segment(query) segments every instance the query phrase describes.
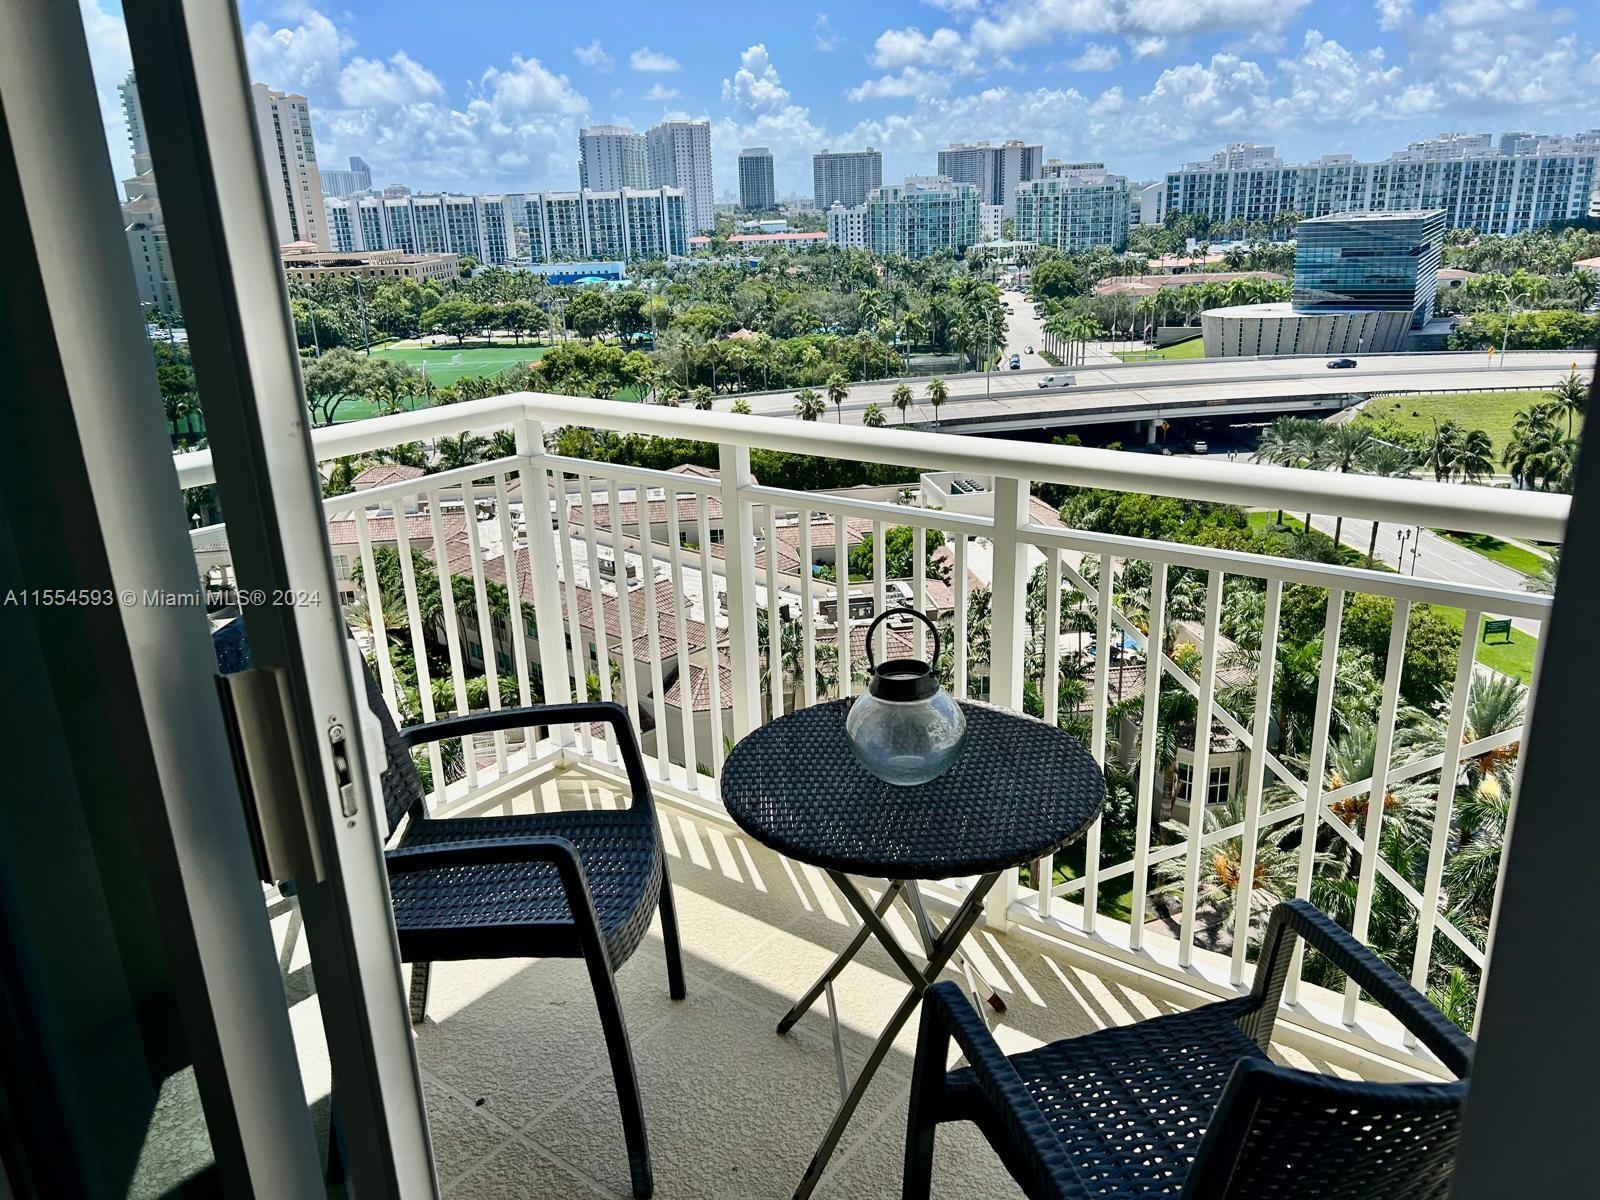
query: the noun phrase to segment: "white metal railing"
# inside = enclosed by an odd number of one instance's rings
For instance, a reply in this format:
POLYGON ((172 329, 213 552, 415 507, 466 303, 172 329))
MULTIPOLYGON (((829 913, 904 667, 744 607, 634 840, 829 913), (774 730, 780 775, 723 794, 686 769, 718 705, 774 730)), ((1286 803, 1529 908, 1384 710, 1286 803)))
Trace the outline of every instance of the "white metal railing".
MULTIPOLYGON (((1133 771, 1134 825, 1127 853, 1109 854, 1103 817, 1086 833, 1081 868, 1066 879, 1046 860, 998 887, 991 920, 1022 922, 1223 993, 1242 985, 1263 906, 1235 905, 1230 954, 1213 954, 1202 945, 1201 860, 1236 843, 1238 879, 1256 879, 1258 846, 1296 828, 1293 895, 1314 895, 1319 841, 1360 862, 1348 919, 1357 938, 1368 937, 1380 886, 1401 898, 1417 928, 1410 976, 1423 986, 1440 945, 1477 970, 1486 953, 1448 912, 1442 874, 1452 848, 1454 781, 1461 762, 1517 744, 1521 727, 1463 743, 1480 616, 1490 613, 1543 627, 1550 598, 1374 571, 1067 529, 1030 520, 1027 499, 1033 482, 1064 483, 1559 541, 1567 513, 1566 497, 878 429, 865 429, 524 393, 313 431, 321 460, 467 431, 515 430, 518 452, 506 458, 327 499, 327 513, 352 517, 358 562, 381 690, 398 715, 437 716, 428 653, 445 668, 453 711, 469 710, 468 677, 483 675, 488 708, 501 707, 501 676, 513 681, 517 699, 618 698, 646 736, 664 790, 714 807, 725 745, 786 708, 848 693, 865 662, 850 636, 848 551, 856 532, 873 536, 871 577, 855 585, 881 611, 892 585, 918 609, 930 606, 922 531, 935 531, 950 564, 947 620, 952 687, 964 695, 986 674, 992 701, 1020 709, 1036 687, 1045 719, 1062 719, 1060 683, 1070 664, 1060 634, 1036 639, 1027 616, 1029 578, 1041 572, 1043 628, 1057 631, 1069 597, 1099 649, 1126 641, 1153 669, 1120 709, 1109 701, 1110 653, 1097 651, 1075 714, 1101 762, 1120 734, 1114 716, 1156 731, 1165 687, 1195 697, 1192 793, 1206 795, 1213 721, 1241 748, 1243 817, 1222 824, 1193 802, 1180 837, 1158 832, 1164 790, 1154 734, 1123 756, 1133 771), (992 476, 993 518, 777 487, 750 478, 752 447, 992 476), (1342 614, 1350 598, 1365 593, 1394 601, 1369 779, 1328 781, 1342 614), (1462 611, 1464 632, 1437 752, 1396 750, 1408 613, 1419 603, 1462 611), (1275 664, 1286 587, 1325 593, 1314 715, 1303 759, 1271 750, 1275 664), (558 456, 547 451, 543 431, 560 423, 696 439, 718 446, 719 476, 658 471, 558 456), (1221 691, 1224 592, 1227 580, 1249 580, 1265 594, 1249 716, 1232 713, 1221 691), (1380 852, 1391 789, 1434 781, 1427 851, 1416 864, 1391 865, 1380 852), (1170 584, 1181 570, 1204 582, 1199 671, 1192 674, 1165 652, 1170 584), (990 560, 987 662, 971 653, 975 598, 968 567, 990 560), (398 555, 404 631, 389 629, 375 580, 385 551, 398 555), (1144 914, 1156 872, 1167 871, 1178 935, 1146 929, 1144 914), (908 525, 917 537, 910 580, 887 578, 884 533, 908 525), (1142 617, 1119 607, 1119 586, 1138 563, 1151 575, 1142 617), (1127 880, 1131 922, 1102 912, 1102 897, 1127 880), (436 612, 412 550, 430 556, 439 587, 436 612), (817 578, 810 565, 831 539, 836 578, 817 578), (398 686, 403 656, 415 675, 417 714, 398 686), (763 668, 763 621, 772 664, 763 668)), ((503 780, 519 748, 500 734, 480 745, 428 748, 436 798, 443 798, 452 755, 470 792, 482 775, 503 780)), ((1353 986, 1337 997, 1302 986, 1297 965, 1286 994, 1302 1015, 1346 1036, 1366 1015, 1353 986)), ((567 747, 581 761, 616 765, 612 736, 580 729, 567 747)), ((211 482, 208 454, 179 456, 184 487, 211 482)), ((215 562, 216 529, 194 533, 215 562)), ((927 650, 920 627, 906 635, 916 653, 927 650)))

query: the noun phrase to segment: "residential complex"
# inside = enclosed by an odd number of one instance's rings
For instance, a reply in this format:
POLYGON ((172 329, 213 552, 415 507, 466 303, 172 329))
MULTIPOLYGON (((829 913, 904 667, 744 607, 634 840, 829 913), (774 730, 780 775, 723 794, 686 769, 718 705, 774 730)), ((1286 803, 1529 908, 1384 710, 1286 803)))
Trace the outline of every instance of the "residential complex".
POLYGON ((999 147, 986 142, 953 145, 938 152, 937 174, 959 183, 971 183, 977 190, 981 203, 1001 206, 1005 217, 1014 216, 1017 191, 1020 184, 1043 176, 1043 147, 1038 145, 1028 145, 1019 140, 1008 140, 999 147))
POLYGON ((944 251, 960 252, 979 241, 979 199, 977 189, 971 183, 957 183, 941 176, 908 178, 904 184, 876 187, 865 200, 865 227, 867 248, 878 254, 897 254, 914 260, 944 251))
POLYGON ((773 157, 769 148, 763 147, 753 147, 742 150, 738 158, 739 200, 741 210, 757 212, 770 211, 776 209, 776 196, 773 157))
POLYGON ((581 129, 579 135, 579 187, 596 191, 615 191, 622 188, 646 188, 650 181, 650 155, 647 137, 630 128, 612 125, 598 125, 581 129))
POLYGON ((130 70, 118 88, 134 173, 123 181, 124 199, 121 208, 123 225, 142 305, 172 318, 180 313, 175 280, 171 265, 167 239, 134 72, 130 70))
POLYGON ((672 120, 653 126, 646 135, 649 152, 649 178, 646 186, 653 188, 669 187, 683 192, 685 221, 691 234, 712 229, 714 222, 714 204, 709 121, 672 120))
POLYGON ((324 197, 346 197, 372 190, 372 180, 371 169, 364 159, 357 156, 349 156, 349 170, 331 169, 321 171, 321 183, 324 197))
POLYGON ((1218 222, 1236 220, 1273 227, 1286 211, 1313 218, 1337 213, 1443 209, 1447 227, 1472 227, 1485 234, 1508 234, 1588 215, 1600 173, 1600 129, 1567 138, 1518 133, 1504 134, 1495 147, 1487 135, 1448 134, 1413 144, 1381 161, 1359 161, 1349 155, 1327 155, 1304 165, 1285 164, 1269 146, 1233 143, 1208 160, 1190 163, 1166 176, 1164 211, 1204 215, 1218 222))
POLYGON ((325 202, 331 241, 325 248, 341 252, 391 250, 413 255, 451 254, 456 256, 469 255, 485 265, 506 265, 517 258, 512 202, 500 195, 458 195, 444 194, 363 195, 349 198, 329 198, 325 202))
POLYGON ((661 188, 529 193, 523 197, 523 216, 528 232, 528 260, 535 263, 596 259, 631 261, 687 254, 688 240, 684 193, 677 188, 661 188))
POLYGON ((307 98, 300 94, 279 92, 259 83, 251 86, 253 102, 279 244, 308 240, 326 249, 332 249, 325 213, 323 191, 317 161, 307 98))
POLYGON ((815 206, 825 213, 836 203, 849 207, 863 204, 871 191, 882 185, 882 153, 869 147, 863 151, 837 152, 826 150, 813 155, 813 189, 815 206))
POLYGON ((844 247, 866 248, 867 244, 865 204, 846 206, 836 203, 826 212, 828 242, 844 247))
POLYGON ((1128 242, 1130 205, 1128 181, 1123 176, 1107 173, 1099 163, 1090 165, 1099 168, 1030 181, 1017 188, 1016 217, 1016 238, 1066 250, 1084 250, 1096 247, 1125 248, 1128 242))
POLYGON ((1348 308, 1408 311, 1412 328, 1422 328, 1431 317, 1446 225, 1443 209, 1427 211, 1340 214, 1301 222, 1297 232, 1292 307, 1301 312, 1348 308))

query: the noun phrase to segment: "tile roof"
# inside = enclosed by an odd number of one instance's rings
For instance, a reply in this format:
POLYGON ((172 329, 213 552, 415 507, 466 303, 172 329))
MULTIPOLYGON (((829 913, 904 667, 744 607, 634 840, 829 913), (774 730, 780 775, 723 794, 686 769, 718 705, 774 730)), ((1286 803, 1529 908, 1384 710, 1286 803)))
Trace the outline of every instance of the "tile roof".
POLYGON ((398 463, 376 463, 365 468, 355 476, 352 482, 358 489, 375 487, 397 482, 407 481, 418 478, 426 474, 422 468, 398 463))
MULTIPOLYGON (((330 543, 334 546, 353 546, 359 544, 355 519, 346 515, 329 519, 327 526, 330 543)), ((370 538, 373 544, 395 544, 396 535, 393 515, 368 514, 367 523, 370 538)), ((425 544, 431 546, 433 538, 430 514, 412 514, 406 517, 406 530, 409 543, 420 547, 425 544)), ((439 516, 447 543, 455 534, 465 534, 465 516, 459 512, 443 512, 439 516)))

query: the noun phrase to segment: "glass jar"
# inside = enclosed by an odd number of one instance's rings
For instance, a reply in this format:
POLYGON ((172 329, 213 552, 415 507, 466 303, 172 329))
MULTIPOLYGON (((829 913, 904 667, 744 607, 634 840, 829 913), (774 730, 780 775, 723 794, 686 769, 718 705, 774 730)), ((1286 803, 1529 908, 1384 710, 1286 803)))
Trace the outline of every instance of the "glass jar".
POLYGON ((933 634, 933 664, 939 660, 940 634, 934 622, 921 612, 908 608, 887 609, 870 624, 865 644, 870 672, 867 692, 853 700, 846 721, 846 734, 854 755, 866 770, 888 783, 905 786, 929 782, 952 767, 960 755, 966 736, 966 718, 956 700, 940 685, 932 663, 911 658, 897 658, 878 663, 873 658, 873 636, 879 624, 894 615, 907 614, 924 622, 933 634))

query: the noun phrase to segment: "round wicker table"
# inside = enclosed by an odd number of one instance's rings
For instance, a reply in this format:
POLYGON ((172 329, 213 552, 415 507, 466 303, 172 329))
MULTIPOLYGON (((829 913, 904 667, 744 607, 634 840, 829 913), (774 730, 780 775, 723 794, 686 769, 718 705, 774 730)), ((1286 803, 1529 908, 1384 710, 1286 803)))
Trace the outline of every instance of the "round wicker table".
MULTIPOLYGON (((982 912, 985 897, 1007 871, 1057 852, 1080 836, 1100 813, 1104 792, 1101 769, 1078 739, 1044 722, 985 704, 962 700, 968 731, 961 757, 947 773, 925 784, 901 787, 878 780, 856 761, 844 732, 849 699, 807 707, 756 729, 733 748, 724 765, 720 794, 730 815, 751 837, 784 855, 825 870, 863 921, 854 938, 777 1026, 783 1034, 822 996, 827 996, 843 1102, 794 1195, 799 1200, 811 1195, 869 1084, 898 1033, 948 963, 959 965, 975 998, 980 993, 959 946, 982 912), (892 1017, 852 1083, 846 1071, 832 981, 874 935, 912 985, 910 992, 892 1017), (920 881, 976 877, 942 930, 936 930, 923 899, 920 881), (883 920, 897 898, 908 906, 921 940, 922 964, 915 961, 883 920), (890 881, 875 901, 850 877, 863 876, 890 881)), ((991 1008, 1004 1011, 997 994, 988 988, 991 1008)))

